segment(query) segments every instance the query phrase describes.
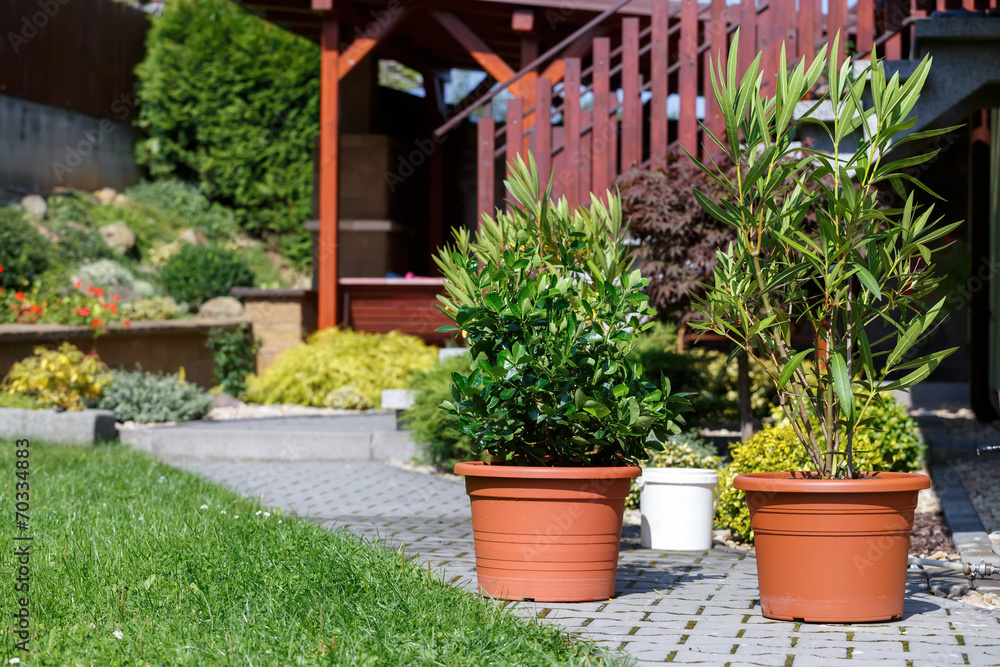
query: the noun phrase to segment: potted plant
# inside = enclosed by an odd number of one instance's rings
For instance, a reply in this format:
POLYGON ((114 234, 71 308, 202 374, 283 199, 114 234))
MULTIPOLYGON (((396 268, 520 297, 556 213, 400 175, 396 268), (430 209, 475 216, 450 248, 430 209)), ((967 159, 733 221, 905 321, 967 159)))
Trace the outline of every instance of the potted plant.
POLYGON ((711 548, 716 489, 721 460, 715 447, 692 432, 669 436, 662 444, 663 450, 652 452, 648 460, 642 462, 643 475, 637 478, 633 494, 638 496, 641 521, 640 545, 647 548, 682 551, 703 551, 711 548))
POLYGON ((642 472, 634 463, 644 456, 650 431, 660 438, 679 432, 684 396, 671 393, 667 379, 658 387, 642 378, 641 365, 627 359, 638 333, 650 327, 651 309, 642 290, 648 281, 629 269, 631 262, 618 196, 607 192, 605 203, 593 196, 589 207, 571 211, 565 200, 550 201, 550 190, 541 193, 534 159, 519 161, 507 186, 513 197, 509 211, 483 217, 474 241, 466 229, 456 229, 453 246, 444 248, 435 259, 446 281, 441 308, 456 324, 438 331, 463 331, 475 363, 467 374, 453 373, 452 399, 441 406, 456 418, 458 428, 473 439, 475 453, 488 452, 490 462, 459 462, 454 471, 464 476, 471 501, 479 586, 490 597, 544 601, 607 600, 614 592, 623 511, 630 480, 642 472))
MULTIPOLYGON (((770 618, 836 622, 889 620, 902 616, 909 537, 918 490, 930 486, 923 475, 856 470, 852 447, 856 433, 867 426, 882 391, 908 388, 925 378, 950 351, 915 352, 932 329, 945 300, 929 301, 937 283, 932 266, 933 245, 958 226, 932 220, 932 207, 920 212, 904 183, 927 189, 904 169, 931 159, 937 151, 894 161, 886 156, 893 146, 949 131, 945 129, 897 136, 916 122, 908 119, 931 64, 925 57, 905 83, 887 78, 877 58, 855 79, 850 61, 839 67, 823 48, 808 68, 801 62, 789 72, 782 52, 774 97, 761 98, 760 56, 740 80, 732 54, 725 69, 712 67, 713 88, 725 119, 725 136, 707 134, 737 166, 735 178, 718 177, 727 195, 716 202, 697 192, 698 201, 719 220, 733 227, 738 239, 719 255, 713 284, 699 304, 703 319, 692 326, 724 335, 752 357, 769 360, 783 412, 808 454, 812 470, 739 475, 733 484, 746 492, 755 539, 762 614, 770 618), (828 152, 792 143, 799 125, 815 123, 826 129, 833 150, 828 152), (830 89, 797 121, 794 110, 824 72, 830 89), (790 330, 797 327, 814 332, 816 344, 808 349, 793 349, 790 330), (881 204, 878 186, 890 185, 904 202, 899 208, 881 204), (812 115, 822 104, 833 119, 829 128, 812 115)), ((839 40, 834 40, 831 53, 839 53, 839 40)))

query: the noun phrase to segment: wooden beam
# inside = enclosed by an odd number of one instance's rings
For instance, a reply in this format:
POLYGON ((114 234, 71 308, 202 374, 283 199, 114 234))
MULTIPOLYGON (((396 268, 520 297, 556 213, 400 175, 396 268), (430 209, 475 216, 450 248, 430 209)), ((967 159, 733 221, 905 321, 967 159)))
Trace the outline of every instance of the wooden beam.
POLYGON ((339 23, 336 14, 332 11, 324 14, 322 20, 321 65, 319 207, 320 228, 319 233, 319 283, 318 328, 323 329, 338 325, 339 290, 338 277, 338 235, 339 213, 338 207, 339 93, 339 23))
POLYGON ((339 79, 343 79, 352 68, 374 49, 376 45, 382 42, 411 12, 411 7, 402 8, 398 5, 389 5, 399 8, 396 13, 390 12, 390 19, 385 23, 378 23, 374 30, 375 34, 370 36, 367 27, 362 36, 358 37, 343 53, 339 59, 339 79))
POLYGON ((311 0, 311 9, 314 11, 329 11, 333 9, 333 4, 334 0, 311 0))
POLYGON ((504 82, 513 77, 516 73, 481 39, 473 32, 456 16, 450 12, 439 10, 431 10, 431 14, 445 29, 473 58, 485 71, 497 81, 504 82))
POLYGON ((534 11, 530 9, 515 9, 512 14, 511 29, 517 32, 531 32, 534 28, 534 11))

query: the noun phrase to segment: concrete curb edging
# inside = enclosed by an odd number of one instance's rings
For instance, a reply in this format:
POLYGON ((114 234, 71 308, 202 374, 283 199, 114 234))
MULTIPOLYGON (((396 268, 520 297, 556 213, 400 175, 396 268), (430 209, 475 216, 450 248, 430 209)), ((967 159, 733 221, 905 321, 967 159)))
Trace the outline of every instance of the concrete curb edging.
POLYGON ((118 440, 113 411, 104 410, 60 411, 49 409, 0 408, 0 437, 17 439, 24 438, 59 444, 90 446, 100 442, 118 440))
POLYGON ((372 431, 344 432, 249 430, 234 428, 220 428, 209 431, 194 431, 167 426, 151 426, 120 430, 120 439, 125 444, 164 459, 290 461, 320 460, 324 461, 347 460, 361 461, 410 460, 418 453, 417 445, 407 431, 372 431))

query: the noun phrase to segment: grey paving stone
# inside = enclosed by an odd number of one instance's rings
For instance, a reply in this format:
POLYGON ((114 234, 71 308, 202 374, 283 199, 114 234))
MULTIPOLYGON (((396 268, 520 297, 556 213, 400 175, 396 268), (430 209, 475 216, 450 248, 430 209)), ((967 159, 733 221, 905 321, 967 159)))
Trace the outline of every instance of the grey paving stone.
MULTIPOLYGON (((758 599, 755 560, 742 553, 722 549, 693 553, 651 551, 638 548, 634 530, 624 533, 615 599, 604 601, 566 604, 525 602, 507 607, 518 616, 541 618, 610 648, 622 647, 639 665, 664 663, 723 665, 785 665, 791 655, 793 666, 878 663, 883 667, 921 662, 939 667, 952 664, 1000 664, 1000 613, 979 610, 925 593, 926 581, 918 572, 910 574, 905 619, 890 623, 848 625, 791 623, 762 618, 758 599)), ((266 504, 298 513, 326 527, 351 531, 368 539, 378 539, 420 558, 453 585, 476 591, 474 551, 467 496, 460 480, 415 472, 371 461, 274 462, 180 461, 173 464, 204 475, 266 504)))

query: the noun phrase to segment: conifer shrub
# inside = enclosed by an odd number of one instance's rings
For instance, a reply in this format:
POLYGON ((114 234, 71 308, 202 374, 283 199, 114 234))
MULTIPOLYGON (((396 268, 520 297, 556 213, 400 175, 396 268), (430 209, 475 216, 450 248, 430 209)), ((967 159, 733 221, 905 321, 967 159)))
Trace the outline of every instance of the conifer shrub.
POLYGON ((168 292, 179 302, 184 302, 196 309, 207 300, 221 296, 228 296, 232 287, 240 286, 251 287, 255 284, 254 275, 242 258, 233 251, 212 245, 197 246, 188 244, 168 260, 161 272, 161 279, 168 292))

